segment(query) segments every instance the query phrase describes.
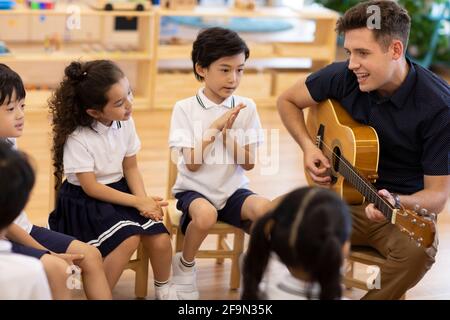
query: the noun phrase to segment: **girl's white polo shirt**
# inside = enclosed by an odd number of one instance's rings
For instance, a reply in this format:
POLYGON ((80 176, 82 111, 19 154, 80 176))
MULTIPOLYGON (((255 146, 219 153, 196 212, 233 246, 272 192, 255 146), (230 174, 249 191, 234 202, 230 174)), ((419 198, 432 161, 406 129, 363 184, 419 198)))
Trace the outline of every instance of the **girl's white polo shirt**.
POLYGON ((93 172, 98 182, 104 184, 109 184, 119 181, 123 176, 123 172, 122 163, 125 157, 136 155, 140 148, 141 144, 136 132, 133 118, 126 121, 114 121, 110 127, 106 126, 99 122, 94 122, 93 127, 78 127, 68 138, 64 146, 64 154, 63 158, 64 172, 68 182, 75 185, 81 185, 76 176, 76 173, 89 172, 93 172))
MULTIPOLYGON (((182 148, 194 148, 196 141, 201 141, 201 137, 216 119, 240 103, 244 103, 247 107, 241 110, 232 127, 231 132, 242 147, 251 144, 258 145, 263 142, 264 138, 260 121, 255 104, 251 99, 235 95, 231 96, 218 105, 208 99, 204 94, 203 88, 198 91, 197 95, 177 102, 174 107, 171 120, 169 139, 169 146, 176 149, 180 152, 182 148)), ((187 169, 183 156, 179 152, 178 174, 176 182, 172 190, 173 194, 189 190, 201 193, 219 210, 224 207, 227 200, 237 189, 248 187, 248 180, 242 167, 236 164, 231 153, 224 146, 220 135, 218 135, 208 152, 200 169, 194 173, 187 169)))

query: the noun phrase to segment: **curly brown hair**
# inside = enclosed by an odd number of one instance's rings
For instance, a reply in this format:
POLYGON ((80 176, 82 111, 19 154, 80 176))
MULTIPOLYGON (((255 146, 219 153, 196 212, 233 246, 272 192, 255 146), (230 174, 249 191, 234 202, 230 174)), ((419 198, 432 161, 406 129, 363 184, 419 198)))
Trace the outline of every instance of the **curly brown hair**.
POLYGON ((92 109, 102 111, 108 102, 107 93, 112 86, 125 76, 118 66, 114 62, 107 60, 93 60, 95 61, 83 62, 73 61, 65 69, 65 75, 59 86, 53 93, 48 102, 52 119, 53 144, 52 149, 52 157, 54 168, 54 174, 58 182, 55 188, 59 188, 63 174, 63 155, 64 145, 69 135, 79 126, 86 127, 91 127, 95 120, 85 110, 92 109))

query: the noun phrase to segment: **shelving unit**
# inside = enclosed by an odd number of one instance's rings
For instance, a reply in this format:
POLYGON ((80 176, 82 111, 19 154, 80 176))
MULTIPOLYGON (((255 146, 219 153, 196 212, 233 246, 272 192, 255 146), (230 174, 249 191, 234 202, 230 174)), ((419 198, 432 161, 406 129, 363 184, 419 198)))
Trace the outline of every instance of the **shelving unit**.
POLYGON ((171 10, 155 7, 148 11, 105 11, 95 10, 77 2, 79 12, 70 12, 68 4, 58 3, 54 10, 32 10, 19 6, 13 10, 0 11, 0 40, 2 40, 2 28, 16 20, 27 26, 21 32, 13 34, 6 42, 11 51, 11 55, 0 56, 0 63, 6 63, 19 72, 28 86, 26 102, 29 110, 45 110, 47 101, 52 89, 61 79, 64 67, 73 60, 110 59, 117 62, 124 70, 131 82, 135 97, 135 109, 171 109, 177 100, 193 95, 201 84, 195 80, 191 70, 190 53, 198 29, 192 28, 190 36, 181 43, 165 43, 160 28, 161 17, 182 16, 228 19, 236 17, 290 19, 298 23, 296 33, 280 36, 277 32, 272 38, 269 33, 247 39, 248 34, 240 33, 251 49, 250 58, 246 65, 246 73, 236 94, 252 97, 260 107, 274 106, 277 96, 297 79, 300 74, 309 72, 330 63, 334 60, 336 49, 336 37, 334 29, 338 14, 330 10, 318 7, 290 8, 264 7, 249 11, 220 8, 210 8, 198 7, 193 10, 171 10), (44 27, 46 23, 58 24, 61 28, 57 30, 64 31, 66 20, 75 14, 80 16, 81 30, 70 31, 70 40, 64 39, 61 50, 50 52, 44 51, 44 27), (120 34, 111 32, 106 26, 111 26, 115 17, 137 18, 137 31, 120 34))
POLYGON ((0 56, 0 63, 4 63, 18 68, 26 85, 34 87, 42 87, 42 90, 28 89, 26 103, 29 110, 40 110, 45 109, 47 100, 51 93, 51 89, 61 80, 63 69, 70 61, 77 60, 109 59, 121 64, 134 65, 133 79, 131 79, 135 96, 135 108, 151 109, 154 75, 151 71, 155 68, 155 50, 157 41, 155 33, 155 11, 105 11, 95 10, 77 2, 76 11, 66 3, 57 3, 54 10, 33 10, 19 5, 13 10, 0 10, 0 18, 3 22, 20 20, 26 30, 17 40, 6 41, 11 54, 0 56), (131 40, 123 40, 125 45, 118 45, 122 40, 108 33, 105 27, 108 24, 112 25, 114 17, 137 18, 137 30, 131 40), (55 32, 59 34, 61 41, 61 49, 56 51, 46 51, 44 44, 44 34, 39 34, 44 28, 46 23, 59 26, 55 32), (81 30, 68 30, 65 24, 71 18, 80 18, 81 30), (52 73, 51 69, 58 69, 56 74, 50 75, 51 79, 47 79, 46 75, 52 73), (90 26, 97 26, 96 30, 90 31, 90 26), (69 40, 63 38, 67 35, 71 36, 69 40), (48 82, 42 85, 44 81, 48 82))
MULTIPOLYGON (((299 29, 304 26, 310 32, 288 34, 284 33, 280 38, 278 33, 272 37, 268 33, 252 38, 245 33, 240 33, 249 46, 250 52, 250 58, 246 65, 246 72, 237 93, 246 96, 252 97, 259 107, 273 107, 279 94, 296 80, 299 75, 315 70, 330 63, 334 60, 336 52, 336 35, 334 31, 335 25, 339 16, 336 12, 320 7, 304 7, 300 9, 284 7, 260 7, 250 11, 221 8, 210 8, 198 7, 194 10, 172 10, 160 9, 156 11, 156 16, 159 21, 163 17, 179 16, 198 17, 209 19, 227 19, 240 17, 245 18, 264 18, 287 19, 301 22, 299 29)), ((194 94, 201 85, 193 76, 190 55, 195 34, 191 39, 181 44, 160 43, 155 57, 158 62, 158 69, 154 105, 159 108, 171 108, 177 100, 194 94)))

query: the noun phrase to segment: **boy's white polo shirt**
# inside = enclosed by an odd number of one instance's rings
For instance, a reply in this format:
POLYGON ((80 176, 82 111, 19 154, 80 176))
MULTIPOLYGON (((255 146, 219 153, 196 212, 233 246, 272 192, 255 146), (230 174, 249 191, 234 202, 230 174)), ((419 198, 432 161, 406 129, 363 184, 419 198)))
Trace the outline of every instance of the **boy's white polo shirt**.
POLYGON ((40 260, 20 254, 11 253, 11 242, 0 239, 0 300, 48 300, 52 298, 46 275, 42 264, 40 260))
MULTIPOLYGON (((180 150, 184 148, 194 148, 195 141, 201 141, 201 137, 215 120, 228 111, 242 102, 248 107, 241 110, 232 127, 232 134, 236 134, 236 141, 242 146, 253 144, 259 145, 264 139, 260 122, 255 103, 250 99, 234 95, 228 98, 218 105, 208 99, 201 88, 195 96, 177 102, 174 107, 172 115, 169 139, 169 147, 180 150)), ((174 194, 184 191, 195 191, 204 195, 218 210, 223 208, 227 200, 237 189, 248 187, 248 180, 242 167, 234 163, 233 155, 226 150, 219 135, 210 148, 199 171, 192 172, 187 169, 183 156, 179 152, 178 177, 172 190, 174 194)))
POLYGON ((123 176, 123 169, 122 165, 124 158, 135 155, 139 150, 141 144, 136 132, 133 118, 126 121, 114 121, 110 127, 106 126, 99 122, 94 122, 92 128, 88 127, 78 127, 68 138, 64 146, 64 154, 63 158, 64 168, 64 173, 69 183, 80 186, 80 183, 76 176, 76 173, 91 172, 95 174, 97 182, 104 184, 109 184, 119 181, 123 176))

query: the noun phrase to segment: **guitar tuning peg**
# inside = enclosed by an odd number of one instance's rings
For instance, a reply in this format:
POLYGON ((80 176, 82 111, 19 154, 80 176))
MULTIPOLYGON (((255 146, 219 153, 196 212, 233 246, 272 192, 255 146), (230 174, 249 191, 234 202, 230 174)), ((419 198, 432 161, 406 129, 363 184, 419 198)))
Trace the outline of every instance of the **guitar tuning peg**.
POLYGON ((419 215, 422 216, 427 216, 428 212, 427 209, 423 208, 419 210, 419 215))
POLYGON ((432 220, 435 221, 436 221, 437 216, 436 213, 430 213, 430 215, 429 215, 432 220))
POLYGON ((414 205, 413 211, 417 213, 418 213, 419 209, 420 209, 420 205, 416 204, 417 205, 414 205))
POLYGON ((422 243, 420 242, 416 242, 417 247, 421 247, 422 245, 422 243))

